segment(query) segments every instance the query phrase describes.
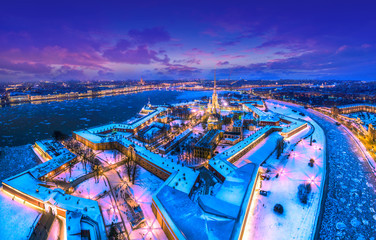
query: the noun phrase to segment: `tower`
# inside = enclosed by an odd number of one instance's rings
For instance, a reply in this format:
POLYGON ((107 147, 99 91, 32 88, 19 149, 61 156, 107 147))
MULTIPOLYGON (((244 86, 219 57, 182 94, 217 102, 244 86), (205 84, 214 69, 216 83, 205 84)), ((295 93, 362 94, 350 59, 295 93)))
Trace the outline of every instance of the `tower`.
POLYGON ((216 69, 214 72, 214 86, 213 93, 211 101, 209 101, 208 111, 212 114, 216 114, 219 113, 220 110, 218 100, 218 96, 216 92, 216 69))

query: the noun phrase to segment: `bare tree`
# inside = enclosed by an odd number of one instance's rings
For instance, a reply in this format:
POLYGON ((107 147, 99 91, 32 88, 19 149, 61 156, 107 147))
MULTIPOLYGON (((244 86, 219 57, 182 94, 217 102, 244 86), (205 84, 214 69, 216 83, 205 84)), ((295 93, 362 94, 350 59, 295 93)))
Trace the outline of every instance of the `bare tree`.
POLYGON ((284 139, 279 139, 277 143, 277 158, 278 160, 281 155, 283 153, 285 144, 284 139))
POLYGON ((125 165, 124 163, 125 171, 125 172, 130 182, 132 182, 132 184, 134 184, 138 174, 138 167, 136 161, 136 157, 133 151, 131 151, 131 153, 129 157, 125 157, 124 159, 125 165))
POLYGON ((118 151, 116 150, 114 150, 113 155, 114 160, 116 161, 118 156, 118 151))
POLYGON ((110 229, 109 236, 107 237, 111 240, 116 240, 120 239, 119 234, 117 231, 115 226, 113 222, 112 223, 110 229))
POLYGON ((70 177, 68 178, 71 178, 71 176, 73 164, 72 162, 69 162, 68 168, 69 168, 70 177))
POLYGON ((89 163, 91 164, 92 162, 93 164, 96 159, 96 154, 89 148, 88 148, 82 152, 82 160, 86 174, 87 172, 87 164, 89 163))
POLYGON ((99 179, 101 174, 102 176, 103 171, 100 161, 96 158, 88 163, 90 164, 92 170, 94 173, 95 182, 98 183, 99 183, 99 179))

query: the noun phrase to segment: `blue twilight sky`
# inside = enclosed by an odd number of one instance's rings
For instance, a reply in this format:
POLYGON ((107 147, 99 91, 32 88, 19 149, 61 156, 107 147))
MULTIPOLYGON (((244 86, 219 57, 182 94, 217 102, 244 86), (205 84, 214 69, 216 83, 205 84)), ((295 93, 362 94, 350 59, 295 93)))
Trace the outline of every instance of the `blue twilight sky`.
POLYGON ((376 4, 371 1, 317 1, 285 1, 281 0, 245 1, 178 1, 147 1, 68 1, 22 1, 13 0, 0 2, 0 81, 15 80, 21 81, 40 80, 140 79, 175 79, 212 78, 215 67, 220 78, 243 79, 347 79, 376 80, 376 4))

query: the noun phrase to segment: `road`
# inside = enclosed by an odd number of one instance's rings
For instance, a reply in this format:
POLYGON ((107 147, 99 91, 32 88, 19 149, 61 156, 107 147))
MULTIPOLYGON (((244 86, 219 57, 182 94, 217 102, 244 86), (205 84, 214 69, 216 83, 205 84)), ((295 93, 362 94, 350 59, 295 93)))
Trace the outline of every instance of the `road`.
POLYGON ((328 157, 327 161, 328 171, 328 183, 326 199, 324 205, 322 222, 319 228, 319 239, 375 239, 376 235, 376 180, 371 168, 367 161, 364 159, 362 151, 356 142, 344 128, 336 126, 332 120, 313 110, 307 110, 302 107, 295 107, 295 109, 304 113, 309 116, 314 120, 323 128, 327 135, 327 143, 328 157))

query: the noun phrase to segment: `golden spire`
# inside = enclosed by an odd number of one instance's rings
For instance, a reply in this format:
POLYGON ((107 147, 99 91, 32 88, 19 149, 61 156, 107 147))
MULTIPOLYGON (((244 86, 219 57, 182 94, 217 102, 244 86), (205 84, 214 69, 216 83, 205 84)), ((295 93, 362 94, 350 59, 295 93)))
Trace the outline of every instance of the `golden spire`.
POLYGON ((214 74, 214 94, 216 91, 216 69, 215 67, 214 74))

